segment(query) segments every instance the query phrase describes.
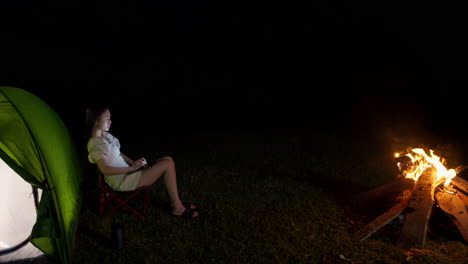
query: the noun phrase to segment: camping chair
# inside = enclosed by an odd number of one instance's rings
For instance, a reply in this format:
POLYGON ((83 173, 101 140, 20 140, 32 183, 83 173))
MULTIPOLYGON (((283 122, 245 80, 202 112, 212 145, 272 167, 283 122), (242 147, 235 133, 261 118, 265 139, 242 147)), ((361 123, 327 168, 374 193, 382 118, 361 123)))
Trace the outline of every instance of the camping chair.
POLYGON ((122 206, 123 206, 130 210, 131 212, 140 217, 145 217, 148 207, 150 203, 149 192, 149 187, 142 187, 135 190, 129 191, 117 191, 112 189, 108 186, 104 180, 104 176, 100 170, 96 167, 98 178, 98 182, 99 212, 99 216, 106 216, 110 214, 122 206), (141 209, 137 209, 130 201, 141 201, 140 205, 141 209))

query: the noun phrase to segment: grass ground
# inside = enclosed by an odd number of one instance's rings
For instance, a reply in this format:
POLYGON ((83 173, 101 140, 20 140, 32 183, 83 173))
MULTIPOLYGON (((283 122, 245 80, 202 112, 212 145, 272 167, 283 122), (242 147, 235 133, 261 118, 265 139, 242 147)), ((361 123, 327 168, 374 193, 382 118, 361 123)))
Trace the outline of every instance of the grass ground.
POLYGON ((431 223, 425 250, 407 251, 395 245, 395 236, 399 226, 388 225, 363 242, 352 240, 352 233, 368 220, 350 209, 350 201, 355 193, 373 188, 389 181, 395 176, 396 170, 391 158, 388 143, 369 137, 364 133, 349 134, 344 137, 330 131, 315 131, 311 129, 282 129, 274 133, 270 130, 257 130, 250 132, 239 130, 228 133, 208 132, 192 133, 188 136, 175 137, 164 144, 163 139, 151 141, 139 136, 139 142, 133 143, 127 149, 129 156, 144 156, 150 159, 156 156, 148 147, 153 142, 176 160, 181 199, 194 203, 201 208, 200 217, 191 221, 169 215, 165 205, 167 196, 160 182, 151 189, 152 205, 146 217, 141 220, 123 209, 105 217, 98 216, 94 208, 87 201, 80 216, 80 222, 75 242, 74 263, 349 263, 468 263, 468 247, 456 230, 443 228, 451 225, 440 216, 440 229, 431 223), (114 222, 124 226, 125 248, 118 250, 111 247, 111 227, 114 222))

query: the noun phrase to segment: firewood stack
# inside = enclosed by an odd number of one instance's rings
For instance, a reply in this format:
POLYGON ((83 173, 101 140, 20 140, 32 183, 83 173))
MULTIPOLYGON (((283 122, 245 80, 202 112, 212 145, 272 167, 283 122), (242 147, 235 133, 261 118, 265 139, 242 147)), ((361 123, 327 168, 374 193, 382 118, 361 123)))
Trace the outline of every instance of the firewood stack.
POLYGON ((388 194, 394 192, 400 192, 396 204, 359 230, 354 235, 356 239, 363 241, 390 222, 401 215, 405 216, 397 244, 405 249, 416 248, 423 249, 425 244, 427 229, 432 210, 435 203, 445 213, 456 226, 466 242, 468 242, 468 182, 460 177, 455 177, 451 179, 450 184, 446 184, 444 179, 437 178, 437 168, 433 166, 425 169, 416 181, 406 178, 402 178, 398 179, 393 182, 377 188, 361 195, 360 199, 365 199, 370 200, 380 196, 379 194, 388 194))

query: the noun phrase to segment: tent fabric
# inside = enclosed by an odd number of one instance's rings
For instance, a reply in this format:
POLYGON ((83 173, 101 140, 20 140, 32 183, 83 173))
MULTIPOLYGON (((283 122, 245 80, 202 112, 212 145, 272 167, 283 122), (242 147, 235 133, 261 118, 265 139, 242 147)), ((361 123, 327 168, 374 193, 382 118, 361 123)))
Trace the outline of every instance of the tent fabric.
POLYGON ((0 87, 0 158, 26 181, 43 190, 40 202, 37 219, 32 231, 30 242, 48 256, 59 259, 63 263, 70 263, 72 253, 74 236, 76 231, 81 200, 80 186, 82 179, 82 171, 76 149, 66 126, 54 110, 38 97, 27 91, 13 87, 0 87))

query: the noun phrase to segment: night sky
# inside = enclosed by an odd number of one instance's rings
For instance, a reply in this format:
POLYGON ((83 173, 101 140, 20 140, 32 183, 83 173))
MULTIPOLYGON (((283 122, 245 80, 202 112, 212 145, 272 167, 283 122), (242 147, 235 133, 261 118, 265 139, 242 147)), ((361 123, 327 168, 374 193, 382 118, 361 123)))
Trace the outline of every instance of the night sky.
POLYGON ((177 128, 191 127, 208 128, 238 126, 283 126, 292 125, 317 127, 332 126, 343 129, 355 126, 419 127, 433 133, 462 140, 468 129, 465 94, 467 62, 466 16, 461 6, 428 2, 423 4, 367 3, 357 4, 352 1, 340 4, 329 1, 290 1, 261 3, 257 1, 49 1, 34 1, 16 0, 0 4, 1 62, 0 85, 15 86, 33 92, 54 108, 74 131, 80 126, 86 104, 103 101, 113 107, 114 121, 138 123, 150 130, 149 120, 162 120, 177 128))

